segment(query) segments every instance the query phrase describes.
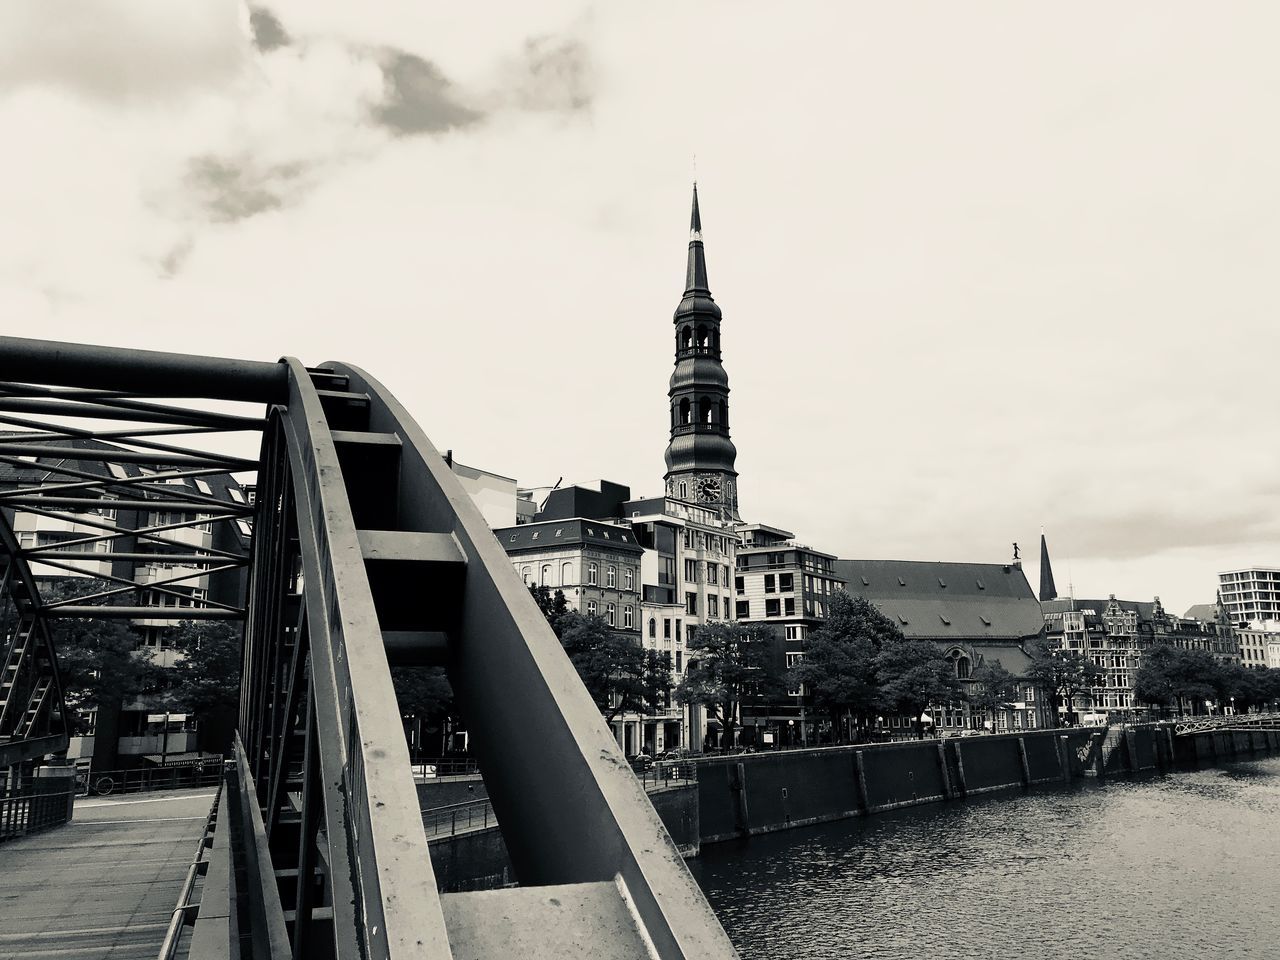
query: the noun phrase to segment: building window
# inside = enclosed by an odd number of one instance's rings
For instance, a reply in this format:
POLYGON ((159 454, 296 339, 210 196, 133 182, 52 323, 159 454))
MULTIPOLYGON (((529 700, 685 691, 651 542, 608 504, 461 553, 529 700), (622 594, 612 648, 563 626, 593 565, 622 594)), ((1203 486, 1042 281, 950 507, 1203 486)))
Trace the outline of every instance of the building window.
POLYGON ((775 617, 780 616, 780 603, 778 599, 774 598, 775 599, 766 599, 766 617, 775 617))
POLYGON ((681 641, 682 635, 682 621, 679 619, 675 619, 675 638, 677 643, 681 641))
POLYGON ((552 582, 551 569, 553 568, 548 564, 542 566, 541 571, 541 584, 545 586, 550 586, 552 582))
POLYGON ((616 568, 609 564, 606 571, 606 586, 609 588, 616 588, 616 568))
POLYGON ((682 662, 683 650, 675 650, 675 670, 678 675, 682 672, 682 662))
POLYGON ((632 629, 634 625, 634 620, 633 607, 630 605, 625 605, 623 611, 623 626, 627 629, 632 629))
POLYGON ((606 604, 605 613, 605 619, 609 626, 614 626, 616 619, 616 608, 614 603, 611 602, 606 604))
POLYGON ((715 562, 708 561, 706 564, 706 582, 713 585, 718 583, 718 566, 715 562))
POLYGON ((735 577, 734 579, 735 593, 741 594, 745 592, 744 577, 735 577))
POLYGON ((686 614, 697 616, 697 600, 698 598, 696 593, 686 592, 686 614))
POLYGON ((694 625, 689 625, 686 630, 686 641, 692 645, 694 638, 696 629, 694 625))
POLYGON ((523 580, 526 585, 529 585, 532 572, 531 568, 527 566, 522 568, 522 574, 523 580))
POLYGON ((764 589, 766 593, 772 593, 776 592, 776 579, 774 574, 766 574, 764 577, 764 589))
POLYGON ((795 601, 794 597, 784 598, 784 611, 786 616, 795 616, 795 601))
POLYGON ((750 619, 750 600, 738 600, 736 603, 736 618, 740 620, 745 620, 750 619))
POLYGON ((572 583, 572 564, 567 562, 562 564, 561 569, 561 585, 566 585, 572 583))
POLYGON ((783 573, 778 575, 778 586, 780 592, 784 592, 793 591, 794 587, 793 578, 793 574, 789 573, 783 573))
POLYGON ((719 612, 718 597, 714 595, 709 595, 707 599, 708 608, 707 613, 710 618, 719 618, 719 612))
POLYGON ((587 583, 590 585, 598 585, 598 568, 596 563, 592 562, 587 564, 587 583))
MULTIPOLYGON (((679 485, 680 495, 681 500, 687 499, 687 483, 682 481, 679 485)), ((687 404, 687 401, 684 402, 687 404)))
POLYGON ((664 618, 663 625, 663 635, 665 639, 670 639, 672 635, 672 621, 668 618, 664 618))
POLYGON ((651 617, 648 624, 648 636, 651 638, 656 638, 656 618, 651 617))
POLYGON ((630 591, 634 589, 634 574, 632 568, 628 567, 624 569, 624 589, 630 591))
POLYGON ((696 583, 698 569, 696 560, 686 558, 685 563, 684 578, 687 583, 696 583))
POLYGON ((597 602, 594 600, 588 600, 586 607, 588 616, 595 616, 597 613, 597 602))

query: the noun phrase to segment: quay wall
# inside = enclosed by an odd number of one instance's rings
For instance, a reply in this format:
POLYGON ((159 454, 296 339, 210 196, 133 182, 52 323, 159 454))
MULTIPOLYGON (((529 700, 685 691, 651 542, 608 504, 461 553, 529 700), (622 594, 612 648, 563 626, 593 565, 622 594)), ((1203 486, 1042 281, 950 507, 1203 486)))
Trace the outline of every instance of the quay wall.
POLYGON ((710 758, 696 762, 701 843, 711 843, 800 826, 995 791, 1070 781, 1074 778, 1167 769, 1179 763, 1202 763, 1280 750, 1280 730, 1222 731, 1176 736, 1169 725, 1122 729, 1072 728, 986 736, 848 746, 710 758))

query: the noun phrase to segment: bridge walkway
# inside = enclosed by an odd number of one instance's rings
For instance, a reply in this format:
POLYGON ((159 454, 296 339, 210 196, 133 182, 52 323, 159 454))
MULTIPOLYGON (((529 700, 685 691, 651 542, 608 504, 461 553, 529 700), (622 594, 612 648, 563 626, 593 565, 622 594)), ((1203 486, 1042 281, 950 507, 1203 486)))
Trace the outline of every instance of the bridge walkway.
POLYGON ((77 800, 73 820, 65 826, 0 845, 0 960, 61 960, 155 960, 207 818, 215 792, 205 789, 77 800))

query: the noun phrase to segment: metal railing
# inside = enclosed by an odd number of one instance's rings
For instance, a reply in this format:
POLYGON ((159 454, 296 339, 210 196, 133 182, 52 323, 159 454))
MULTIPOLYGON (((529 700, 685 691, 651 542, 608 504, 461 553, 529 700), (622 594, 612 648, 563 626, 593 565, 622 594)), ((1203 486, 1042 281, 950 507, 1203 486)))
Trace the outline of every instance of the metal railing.
POLYGON ((480 773, 478 762, 472 758, 458 758, 416 758, 411 760, 411 766, 415 779, 423 779, 476 776, 480 773))
POLYGON ((1175 729, 1178 735, 1211 730, 1246 729, 1256 728, 1261 729, 1273 729, 1280 728, 1280 713, 1218 715, 1177 721, 1175 729))
POLYGON ((190 864, 158 956, 158 960, 173 960, 177 953, 183 930, 196 922, 201 901, 192 903, 191 899, 197 877, 207 874, 209 862, 205 857, 205 852, 212 844, 217 824, 217 813, 222 791, 221 783, 214 797, 206 823, 198 844, 195 856, 190 864))
POLYGON ((18 790, 0 797, 0 841, 17 838, 67 823, 73 795, 73 791, 37 792, 31 787, 40 781, 33 781, 18 790))
POLYGON ((461 832, 467 832, 497 826, 497 821, 488 798, 437 807, 422 809, 421 814, 425 833, 428 839, 444 836, 454 836, 461 832))
POLYGON ((91 769, 88 773, 76 772, 76 783, 81 796, 91 795, 106 796, 115 794, 216 786, 221 782, 223 761, 219 759, 200 764, 181 766, 98 771, 91 769))
POLYGON ((646 769, 634 769, 646 792, 654 792, 665 789, 688 785, 697 782, 696 769, 693 762, 683 761, 674 763, 658 762, 646 769))

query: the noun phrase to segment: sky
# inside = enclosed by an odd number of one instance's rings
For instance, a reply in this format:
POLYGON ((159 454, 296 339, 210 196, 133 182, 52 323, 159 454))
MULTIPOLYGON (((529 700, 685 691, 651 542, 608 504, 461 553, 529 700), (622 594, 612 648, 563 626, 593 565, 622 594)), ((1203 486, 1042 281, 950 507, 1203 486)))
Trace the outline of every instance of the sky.
POLYGON ((1043 526, 1062 593, 1162 600, 1174 612, 1212 599, 1218 570, 1280 563, 1280 447, 1267 423, 1277 400, 1267 356, 1277 355, 1280 136, 1275 118, 1280 10, 1274 3, 877 3, 441 4, 291 0, 251 7, 232 0, 85 0, 72 22, 44 0, 11 0, 0 8, 0 316, 9 335, 261 359, 343 360, 367 369, 397 394, 441 450, 530 486, 611 478, 646 496, 661 492, 675 308, 682 294, 691 179, 698 181, 711 289, 721 308, 743 517, 793 530, 801 541, 844 557, 1005 562, 1019 541, 1033 586, 1043 526))

